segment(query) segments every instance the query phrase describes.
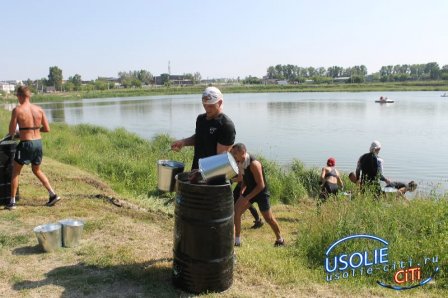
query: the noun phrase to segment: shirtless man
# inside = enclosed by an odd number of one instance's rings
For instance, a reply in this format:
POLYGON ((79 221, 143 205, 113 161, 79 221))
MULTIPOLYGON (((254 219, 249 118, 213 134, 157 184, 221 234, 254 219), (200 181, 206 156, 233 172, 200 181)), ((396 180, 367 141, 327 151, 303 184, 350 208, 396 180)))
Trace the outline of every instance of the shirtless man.
POLYGON ((19 183, 19 176, 23 165, 32 163, 32 171, 48 191, 49 195, 49 200, 45 205, 52 206, 61 199, 53 190, 47 178, 40 168, 42 160, 42 149, 41 132, 50 132, 50 127, 44 111, 40 107, 30 103, 31 91, 25 86, 20 86, 17 91, 17 97, 20 104, 12 112, 9 128, 9 135, 14 136, 18 124, 20 141, 16 149, 12 172, 11 185, 11 198, 10 202, 5 208, 11 210, 16 209, 16 205, 15 198, 19 183))

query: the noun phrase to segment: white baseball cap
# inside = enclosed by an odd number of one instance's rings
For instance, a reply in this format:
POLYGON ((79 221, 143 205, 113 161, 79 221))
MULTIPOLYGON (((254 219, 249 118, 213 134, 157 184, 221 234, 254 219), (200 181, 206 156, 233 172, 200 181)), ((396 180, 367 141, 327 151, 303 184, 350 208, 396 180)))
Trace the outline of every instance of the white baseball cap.
POLYGON ((214 87, 208 87, 203 91, 202 98, 202 103, 205 104, 215 104, 221 100, 222 101, 223 100, 223 96, 221 92, 218 88, 214 87))
POLYGON ((375 140, 371 143, 370 150, 370 152, 372 152, 377 149, 380 149, 381 147, 381 143, 379 141, 375 140))

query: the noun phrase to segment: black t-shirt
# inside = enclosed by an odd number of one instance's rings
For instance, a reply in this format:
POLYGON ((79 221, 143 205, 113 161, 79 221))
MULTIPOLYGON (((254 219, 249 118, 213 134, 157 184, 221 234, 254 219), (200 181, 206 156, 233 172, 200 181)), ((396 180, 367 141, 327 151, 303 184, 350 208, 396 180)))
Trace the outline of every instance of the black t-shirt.
POLYGON ((378 176, 378 162, 377 158, 374 153, 366 153, 360 157, 361 168, 362 174, 361 178, 361 182, 372 181, 373 181, 377 180, 378 176))
POLYGON ((234 124, 228 116, 222 113, 217 116, 219 117, 212 119, 207 119, 205 113, 200 115, 197 117, 196 124, 195 136, 194 155, 192 169, 198 169, 198 162, 199 158, 209 157, 217 154, 217 143, 227 146, 233 145, 236 133, 234 124))
POLYGON ((385 186, 388 187, 393 187, 397 189, 399 189, 407 186, 406 185, 406 184, 402 182, 392 182, 389 184, 385 186))

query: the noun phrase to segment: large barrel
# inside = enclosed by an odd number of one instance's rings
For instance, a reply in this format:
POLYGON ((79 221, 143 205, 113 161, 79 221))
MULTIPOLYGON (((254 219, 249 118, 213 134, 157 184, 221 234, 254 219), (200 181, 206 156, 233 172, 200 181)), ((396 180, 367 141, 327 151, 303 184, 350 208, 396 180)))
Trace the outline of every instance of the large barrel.
MULTIPOLYGON (((17 144, 15 141, 7 140, 9 141, 1 141, 0 144, 0 204, 7 204, 10 202, 11 194, 11 187, 12 165, 13 161, 16 150, 17 144)), ((16 199, 18 199, 18 190, 17 192, 16 199)))
POLYGON ((188 172, 176 175, 177 191, 175 199, 175 217, 174 238, 173 281, 174 285, 186 291, 197 294, 207 292, 220 292, 229 288, 233 281, 233 253, 234 237, 233 218, 234 212, 233 197, 230 182, 221 185, 191 184, 188 179, 188 172))

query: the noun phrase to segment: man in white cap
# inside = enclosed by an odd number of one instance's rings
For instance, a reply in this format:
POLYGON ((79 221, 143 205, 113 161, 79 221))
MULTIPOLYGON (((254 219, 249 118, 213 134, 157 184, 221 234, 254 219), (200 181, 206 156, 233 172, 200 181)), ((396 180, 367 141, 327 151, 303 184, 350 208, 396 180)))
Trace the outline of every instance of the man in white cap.
POLYGON ((378 193, 380 192, 381 188, 379 182, 380 180, 386 182, 387 185, 391 182, 383 176, 383 160, 377 156, 381 150, 381 146, 380 142, 375 140, 371 144, 369 152, 362 155, 359 159, 357 163, 356 174, 356 180, 360 182, 361 186, 368 184, 373 185, 378 193))
POLYGON ((230 118, 223 113, 223 96, 220 90, 215 87, 208 87, 203 91, 202 98, 202 102, 205 112, 206 113, 197 116, 195 133, 190 137, 174 141, 171 145, 172 150, 177 151, 181 150, 185 146, 194 146, 194 156, 192 165, 192 169, 198 169, 198 159, 207 157, 222 153, 230 150, 235 140, 236 133, 234 124, 230 118))

